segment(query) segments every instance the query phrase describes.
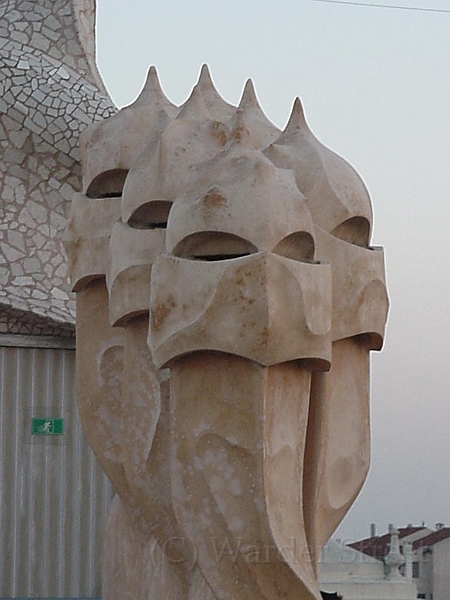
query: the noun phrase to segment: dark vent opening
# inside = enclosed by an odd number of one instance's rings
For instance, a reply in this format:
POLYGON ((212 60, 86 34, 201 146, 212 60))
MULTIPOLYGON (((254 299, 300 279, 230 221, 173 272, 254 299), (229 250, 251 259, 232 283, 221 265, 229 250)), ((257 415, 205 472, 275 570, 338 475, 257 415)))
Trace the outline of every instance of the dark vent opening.
POLYGON ((128 221, 129 226, 135 229, 166 229, 170 211, 172 206, 172 202, 163 200, 154 200, 141 205, 132 215, 128 221))
POLYGON ((194 233, 186 237, 177 245, 173 252, 174 256, 196 260, 212 261, 229 260, 246 256, 257 252, 256 247, 248 241, 233 234, 224 232, 205 231, 194 233))
POLYGON ((192 256, 192 260, 213 261, 218 261, 229 260, 246 256, 250 256, 250 253, 242 253, 238 254, 228 254, 206 255, 196 255, 192 256))
POLYGON ((284 238, 277 244, 273 250, 274 253, 289 259, 309 263, 314 261, 315 247, 314 239, 309 232, 304 231, 302 232, 296 232, 289 235, 284 238))
POLYGON ((100 199, 121 197, 128 172, 126 169, 113 169, 104 172, 95 177, 88 187, 86 194, 87 197, 93 199, 100 199))
POLYGON ((338 225, 335 229, 331 231, 331 235, 349 243, 362 247, 368 247, 370 240, 370 222, 364 217, 353 217, 338 225))

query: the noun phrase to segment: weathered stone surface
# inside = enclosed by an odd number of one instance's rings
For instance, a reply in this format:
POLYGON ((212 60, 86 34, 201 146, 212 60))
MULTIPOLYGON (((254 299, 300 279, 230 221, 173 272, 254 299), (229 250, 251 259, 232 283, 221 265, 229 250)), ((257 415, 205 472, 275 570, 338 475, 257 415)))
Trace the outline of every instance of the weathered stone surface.
POLYGON ((308 128, 298 99, 284 133, 277 130, 260 109, 251 83, 247 83, 239 107, 230 107, 217 93, 205 67, 189 99, 178 111, 163 96, 153 68, 139 100, 107 121, 88 128, 82 135, 83 192, 74 201, 66 237, 74 289, 77 293, 78 392, 82 419, 94 450, 117 491, 105 534, 103 597, 108 600, 130 597, 140 599, 320 599, 316 565, 320 550, 344 516, 360 490, 369 466, 369 350, 381 348, 388 307, 382 250, 370 248, 371 208, 367 189, 349 164, 319 143, 308 128))

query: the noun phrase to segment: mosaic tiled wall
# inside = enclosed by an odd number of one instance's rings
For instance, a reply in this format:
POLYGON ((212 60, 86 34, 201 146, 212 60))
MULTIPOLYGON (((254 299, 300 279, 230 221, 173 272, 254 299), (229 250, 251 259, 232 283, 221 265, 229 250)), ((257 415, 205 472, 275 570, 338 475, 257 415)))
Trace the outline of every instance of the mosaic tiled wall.
MULTIPOLYGON (((78 161, 78 141, 80 132, 93 121, 107 117, 115 110, 105 91, 95 65, 94 42, 94 28, 95 4, 93 0, 0 0, 0 295, 0 305, 62 323, 74 323, 74 302, 67 292, 65 257, 62 239, 73 190, 80 190, 80 171, 78 161)), ((10 312, 2 310, 0 330, 17 331, 17 319, 9 318, 10 312)), ((35 333, 42 330, 36 323, 35 333)), ((37 320, 30 318, 30 324, 37 320)))
POLYGON ((47 317, 43 317, 32 313, 27 313, 5 306, 0 311, 0 333, 27 335, 54 336, 66 338, 74 338, 75 334, 75 328, 73 324, 69 323, 60 323, 52 320, 47 317))

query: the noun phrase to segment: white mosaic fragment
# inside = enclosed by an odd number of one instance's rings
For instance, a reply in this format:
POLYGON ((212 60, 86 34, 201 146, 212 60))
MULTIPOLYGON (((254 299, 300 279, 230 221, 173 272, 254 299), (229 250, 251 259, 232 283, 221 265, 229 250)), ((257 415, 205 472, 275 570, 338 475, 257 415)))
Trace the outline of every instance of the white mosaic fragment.
POLYGON ((38 299, 45 300, 47 299, 47 294, 36 289, 33 289, 31 295, 34 299, 38 299))
POLYGON ((24 252, 26 251, 24 236, 22 233, 11 230, 7 232, 7 236, 8 244, 13 247, 24 252))
POLYGON ((33 98, 38 102, 43 102, 47 99, 45 94, 38 88, 36 88, 32 93, 31 97, 33 98))
POLYGON ((25 254, 22 252, 3 243, 2 247, 2 251, 4 255, 9 262, 15 262, 20 260, 24 258, 25 254))
POLYGON ((19 286, 23 286, 27 285, 32 286, 34 283, 33 278, 29 276, 19 276, 14 279, 14 284, 19 286))
POLYGON ((44 52, 48 52, 50 45, 50 41, 46 38, 42 36, 40 32, 35 32, 37 33, 34 33, 31 39, 31 44, 35 47, 44 52))
POLYGON ((2 197, 3 201, 11 202, 14 201, 14 189, 8 186, 5 186, 2 193, 2 197))
POLYGON ((53 30, 56 30, 60 28, 61 27, 61 23, 56 19, 54 15, 49 15, 45 22, 47 26, 53 30))
MULTIPOLYGON (((32 239, 34 246, 39 249, 44 245, 46 239, 41 233, 37 232, 33 234, 32 239)), ((47 259, 44 260, 48 260, 48 257, 47 259)))
POLYGON ((17 65, 18 70, 19 69, 28 70, 30 67, 30 65, 28 61, 24 59, 21 59, 17 65))
POLYGON ((24 272, 27 273, 31 274, 42 269, 42 266, 40 262, 37 258, 33 257, 29 257, 24 260, 23 259, 23 264, 24 272))
POLYGON ((14 30, 10 32, 10 38, 15 41, 20 42, 18 43, 24 44, 28 43, 28 37, 24 32, 16 31, 18 30, 14 30))
POLYGON ((17 205, 19 205, 23 204, 26 198, 26 191, 24 185, 20 185, 14 188, 14 200, 17 205))
MULTIPOLYGON (((9 133, 9 138, 10 140, 16 148, 22 148, 29 134, 29 132, 25 130, 20 130, 22 131, 13 131, 9 133)), ((1 140, 1 135, 0 138, 1 140)))
POLYGON ((45 129, 48 125, 47 119, 45 117, 41 112, 36 111, 33 117, 33 121, 35 122, 37 126, 43 129, 45 129))
POLYGON ((10 108, 9 108, 8 112, 9 116, 20 124, 20 125, 24 123, 26 118, 27 118, 25 115, 28 110, 28 109, 19 103, 16 104, 19 104, 19 109, 18 111, 18 107, 10 108))
POLYGON ((53 288, 51 292, 53 298, 61 300, 68 300, 69 298, 67 293, 57 288, 53 288))
POLYGON ((70 75, 68 71, 62 66, 58 69, 57 73, 61 79, 62 79, 66 80, 70 78, 70 75))

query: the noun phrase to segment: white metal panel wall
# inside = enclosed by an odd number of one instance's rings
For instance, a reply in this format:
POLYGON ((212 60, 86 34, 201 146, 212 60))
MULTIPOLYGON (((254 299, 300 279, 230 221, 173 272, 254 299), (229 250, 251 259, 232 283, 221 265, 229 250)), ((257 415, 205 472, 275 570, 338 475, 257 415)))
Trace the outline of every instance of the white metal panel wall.
POLYGON ((0 347, 0 597, 17 598, 22 597, 100 597, 100 564, 102 529, 106 511, 111 497, 111 488, 85 440, 77 411, 74 388, 75 350, 14 347, 0 347), (31 417, 64 417, 64 436, 31 436, 31 417))

